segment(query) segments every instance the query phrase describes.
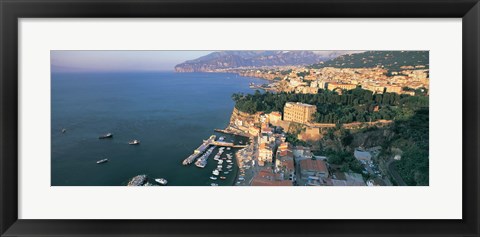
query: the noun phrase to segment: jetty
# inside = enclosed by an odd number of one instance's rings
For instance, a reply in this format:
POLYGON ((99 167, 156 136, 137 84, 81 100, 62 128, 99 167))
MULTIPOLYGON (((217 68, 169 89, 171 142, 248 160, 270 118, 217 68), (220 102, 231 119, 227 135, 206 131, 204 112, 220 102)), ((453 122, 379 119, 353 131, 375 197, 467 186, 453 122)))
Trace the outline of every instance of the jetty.
POLYGON ((204 140, 203 142, 190 156, 183 160, 182 165, 187 165, 191 164, 203 153, 211 146, 229 147, 236 148, 243 148, 247 146, 248 145, 237 145, 233 143, 229 142, 217 141, 215 141, 216 136, 212 135, 208 140, 204 140))

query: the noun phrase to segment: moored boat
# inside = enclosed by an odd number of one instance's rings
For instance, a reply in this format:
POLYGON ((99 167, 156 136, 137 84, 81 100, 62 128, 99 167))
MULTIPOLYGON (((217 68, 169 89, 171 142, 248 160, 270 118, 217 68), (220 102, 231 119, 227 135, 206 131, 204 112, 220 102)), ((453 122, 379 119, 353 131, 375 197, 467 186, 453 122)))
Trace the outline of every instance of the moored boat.
POLYGON ((217 180, 217 177, 211 176, 210 179, 213 180, 217 180))

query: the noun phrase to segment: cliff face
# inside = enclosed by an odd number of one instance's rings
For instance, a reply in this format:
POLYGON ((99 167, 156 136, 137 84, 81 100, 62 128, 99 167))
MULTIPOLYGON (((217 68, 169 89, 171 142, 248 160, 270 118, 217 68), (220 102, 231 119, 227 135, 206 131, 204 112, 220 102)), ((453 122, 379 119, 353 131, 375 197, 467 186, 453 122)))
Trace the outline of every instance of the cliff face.
POLYGON ((194 60, 190 60, 175 66, 175 71, 180 72, 211 72, 220 69, 226 69, 242 67, 252 67, 275 66, 291 66, 308 65, 331 59, 342 54, 341 51, 261 51, 218 51, 194 60))
POLYGON ((250 114, 237 110, 239 109, 234 108, 230 119, 230 125, 235 126, 243 130, 248 133, 248 128, 252 126, 254 126, 255 123, 259 123, 260 121, 260 114, 262 113, 250 114))

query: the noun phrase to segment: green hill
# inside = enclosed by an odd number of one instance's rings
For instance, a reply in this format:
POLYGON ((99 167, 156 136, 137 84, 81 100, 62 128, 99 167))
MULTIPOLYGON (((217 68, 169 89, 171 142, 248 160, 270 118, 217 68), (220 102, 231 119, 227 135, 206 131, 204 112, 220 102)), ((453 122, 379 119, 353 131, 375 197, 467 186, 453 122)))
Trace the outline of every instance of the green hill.
POLYGON ((361 68, 382 67, 391 70, 399 70, 403 66, 416 66, 423 65, 427 70, 429 67, 429 51, 368 51, 362 53, 343 55, 327 61, 323 63, 315 64, 311 65, 310 68, 337 67, 335 68, 361 68))

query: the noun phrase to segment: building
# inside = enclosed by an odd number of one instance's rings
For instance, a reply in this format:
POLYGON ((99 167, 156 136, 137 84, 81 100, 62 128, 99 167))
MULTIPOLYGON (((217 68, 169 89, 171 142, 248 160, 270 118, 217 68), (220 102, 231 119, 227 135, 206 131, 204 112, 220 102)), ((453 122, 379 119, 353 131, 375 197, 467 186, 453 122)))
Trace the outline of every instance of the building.
POLYGON ((359 160, 371 161, 369 160, 371 160, 372 156, 370 152, 357 149, 355 149, 354 153, 354 157, 359 160))
POLYGON ((291 180, 284 180, 284 179, 280 174, 276 174, 270 169, 266 169, 259 171, 259 172, 253 179, 251 185, 254 186, 293 186, 293 184, 291 180))
POLYGON ((302 179, 306 179, 310 176, 313 176, 325 178, 329 175, 328 169, 325 161, 321 160, 307 159, 303 160, 300 160, 300 171, 302 179))
POLYGON ((307 123, 311 122, 312 120, 313 115, 317 110, 316 106, 297 102, 298 103, 291 102, 287 102, 284 107, 284 120, 286 121, 290 121, 304 124, 307 123))
POLYGON ((280 122, 282 119, 282 114, 279 112, 277 111, 273 111, 275 112, 271 112, 268 116, 269 116, 270 123, 275 124, 277 124, 279 120, 280 122))
POLYGON ((252 127, 254 126, 248 128, 250 129, 248 130, 250 134, 254 136, 258 136, 260 133, 260 128, 256 127, 252 127))
POLYGON ((261 143, 259 147, 259 154, 258 158, 260 162, 259 161, 259 165, 264 163, 265 162, 272 162, 273 154, 273 152, 271 148, 268 144, 264 143, 261 143))
POLYGON ((327 89, 332 91, 339 88, 339 89, 350 90, 354 89, 358 86, 354 84, 332 83, 328 83, 327 89))

